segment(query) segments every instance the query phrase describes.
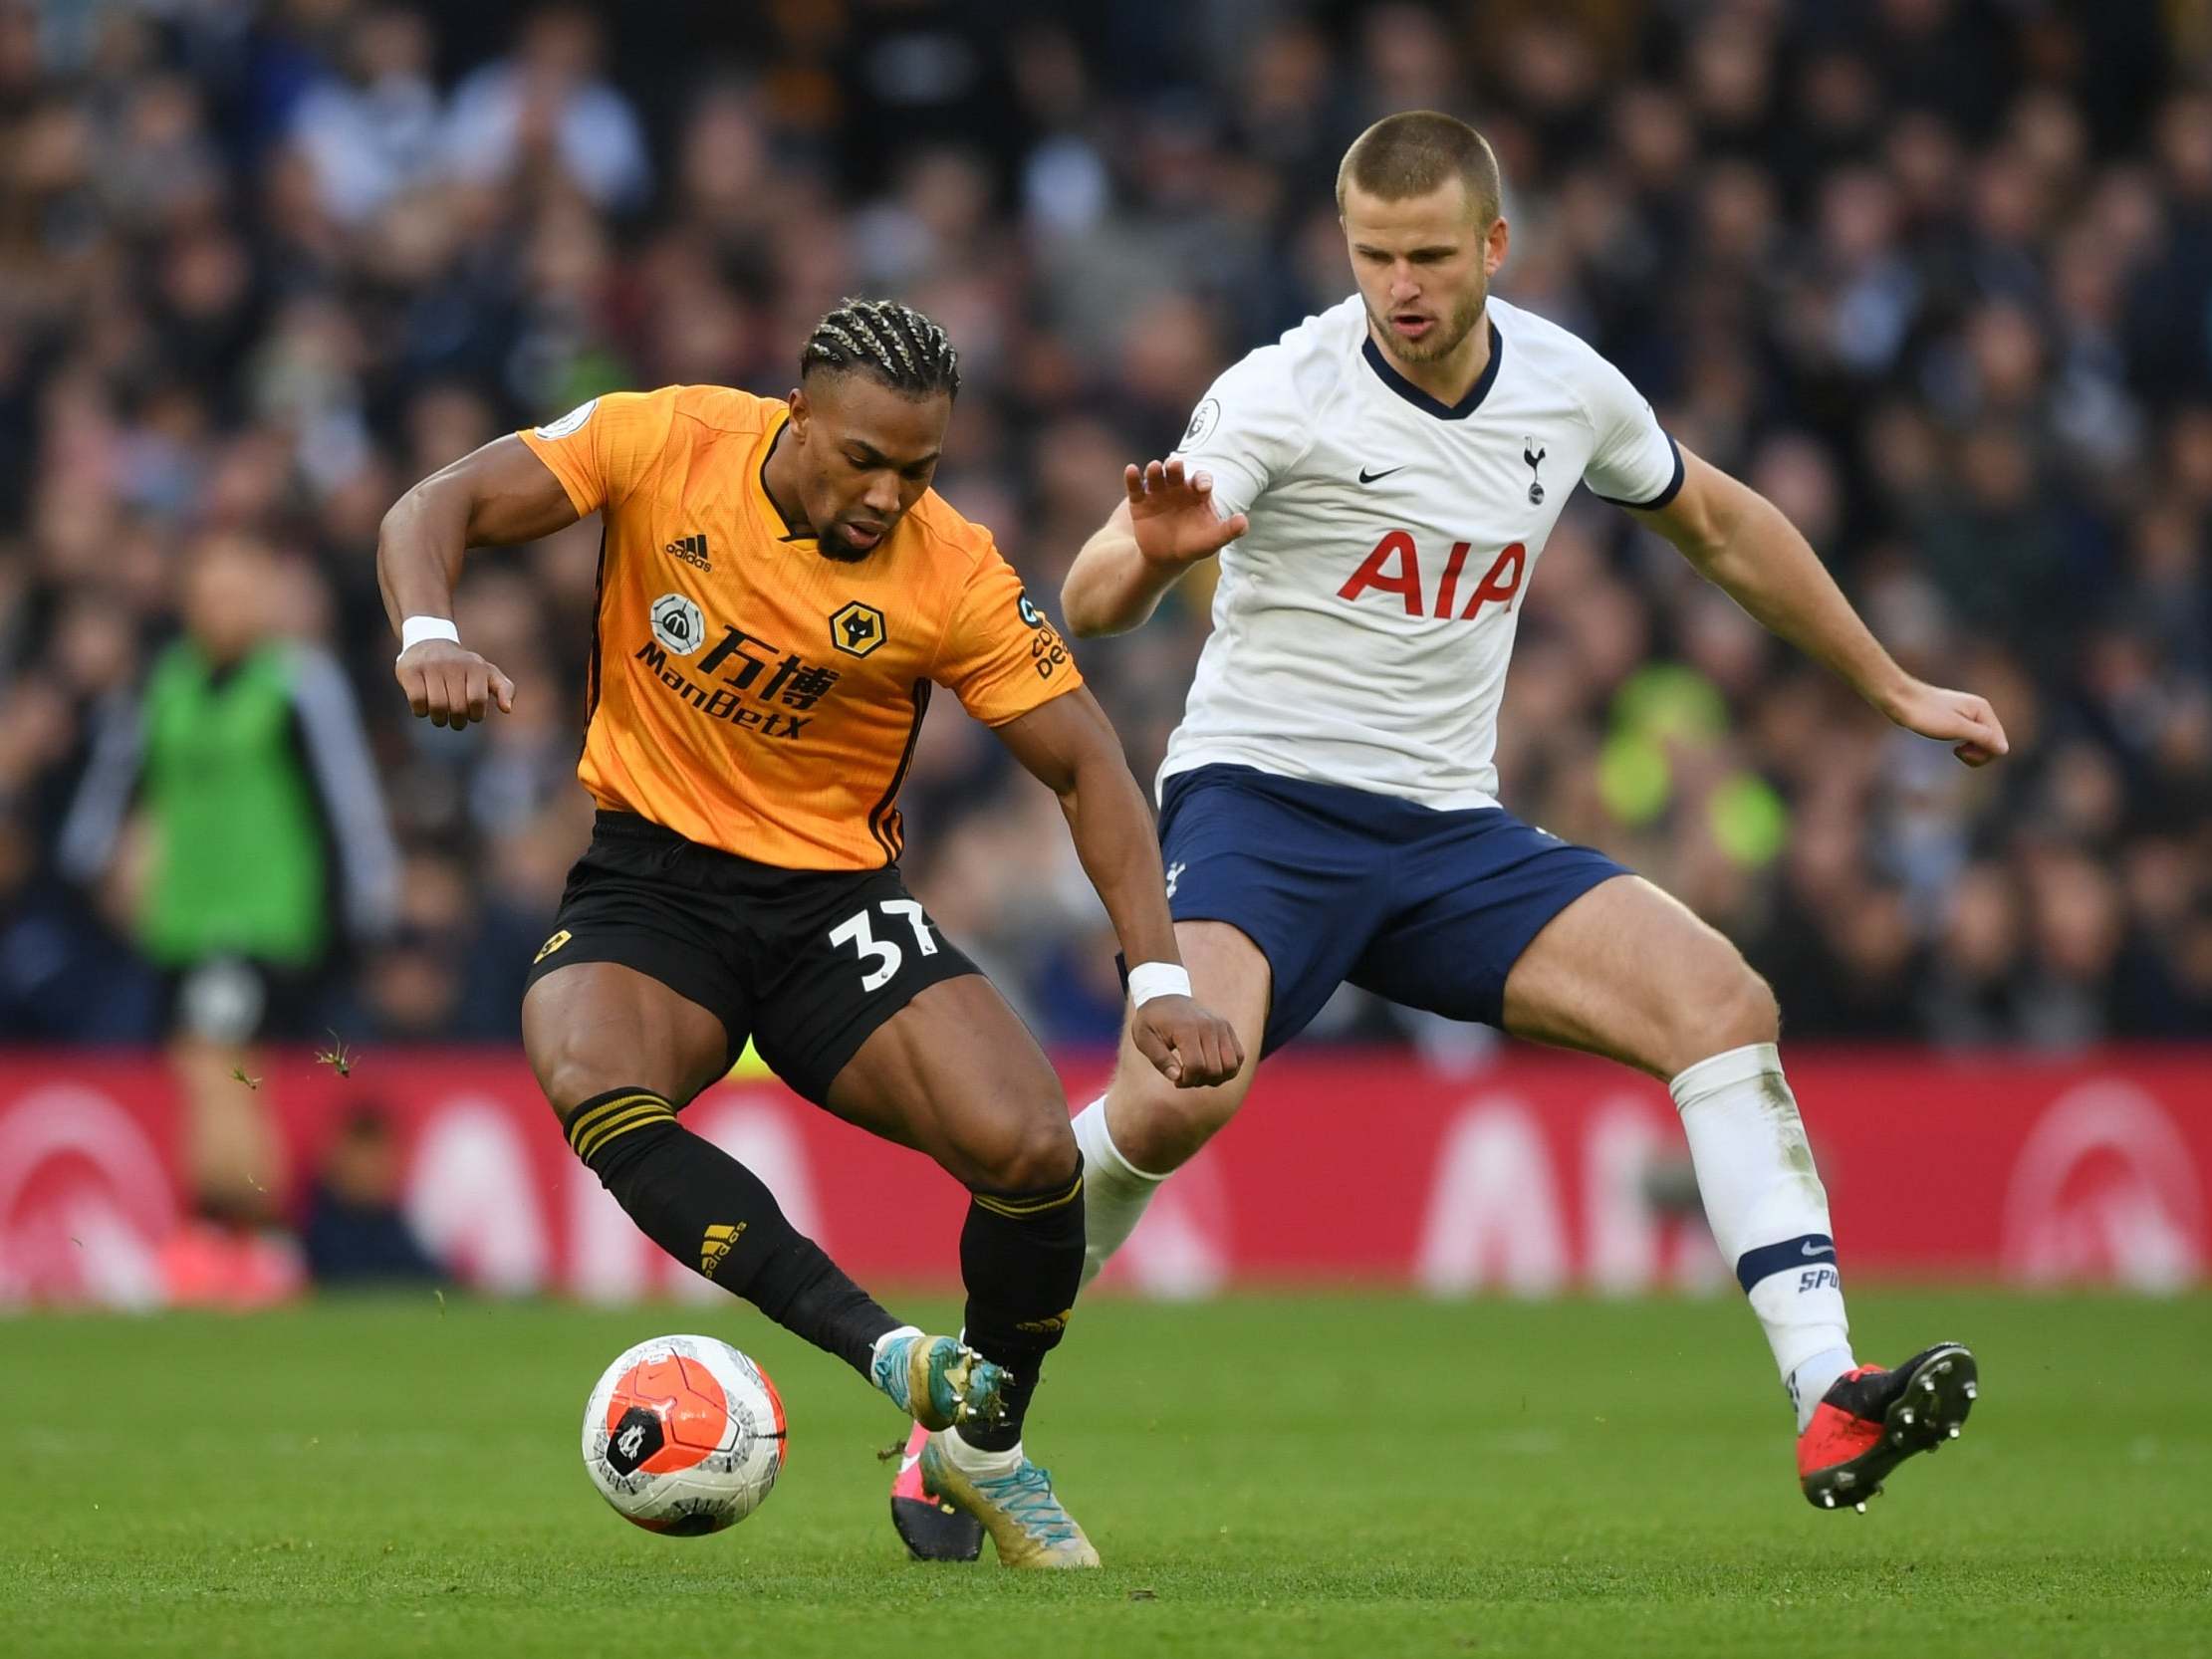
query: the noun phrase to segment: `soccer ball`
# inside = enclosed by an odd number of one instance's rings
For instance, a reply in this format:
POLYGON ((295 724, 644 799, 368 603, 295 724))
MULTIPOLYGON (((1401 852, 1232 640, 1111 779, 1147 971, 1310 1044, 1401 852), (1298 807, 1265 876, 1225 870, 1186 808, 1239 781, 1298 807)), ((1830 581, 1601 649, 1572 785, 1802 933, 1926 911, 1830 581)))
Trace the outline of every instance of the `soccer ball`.
POLYGON ((745 1519, 768 1497, 783 1466, 786 1442, 785 1414, 776 1389, 765 1372, 743 1352, 713 1337, 680 1334, 655 1337, 625 1350, 605 1371, 589 1397, 581 1434, 586 1471, 609 1504, 637 1527, 668 1536, 691 1537, 717 1532, 745 1519))

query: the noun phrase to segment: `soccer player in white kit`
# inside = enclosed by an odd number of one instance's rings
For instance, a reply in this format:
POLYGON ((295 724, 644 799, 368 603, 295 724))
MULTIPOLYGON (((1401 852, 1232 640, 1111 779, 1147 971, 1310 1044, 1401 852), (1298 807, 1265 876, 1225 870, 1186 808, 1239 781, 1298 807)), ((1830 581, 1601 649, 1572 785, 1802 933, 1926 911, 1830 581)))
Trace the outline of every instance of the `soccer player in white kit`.
MULTIPOLYGON (((1212 630, 1160 775, 1160 833, 1178 942, 1197 996, 1230 1020, 1249 1052, 1280 1049, 1347 980, 1403 1004, 1610 1058, 1666 1080, 1684 1124, 1708 1221, 1762 1323, 1797 1413, 1800 1487, 1818 1508, 1861 1507, 1899 1460, 1956 1435, 1979 1386, 1974 1358, 1960 1343, 1939 1343, 1892 1370, 1858 1364, 1851 1351, 1827 1202, 1778 1054, 1779 1014, 1771 990, 1727 939, 1648 881, 1515 819, 1497 804, 1495 726, 1522 598, 1556 519, 1578 481, 1638 517, 1767 627, 1824 662, 1891 720, 1979 766, 2007 752, 2004 730, 1983 698, 1914 680, 1875 641, 1800 534, 1768 500, 1676 445, 1625 376, 1570 332, 1487 294, 1510 245, 1495 157, 1479 132, 1446 115, 1411 112, 1383 119, 1353 142, 1339 172, 1338 199, 1358 293, 1225 370, 1198 406, 1173 456, 1126 470, 1127 499, 1084 548, 1063 589, 1066 623, 1085 637, 1136 627, 1191 565, 1220 555, 1212 630)), ((1253 1066, 1219 1087, 1178 1090, 1125 1042, 1110 1089, 1075 1120, 1086 1163, 1088 1281, 1131 1232, 1156 1186, 1226 1123, 1245 1097, 1253 1066)))

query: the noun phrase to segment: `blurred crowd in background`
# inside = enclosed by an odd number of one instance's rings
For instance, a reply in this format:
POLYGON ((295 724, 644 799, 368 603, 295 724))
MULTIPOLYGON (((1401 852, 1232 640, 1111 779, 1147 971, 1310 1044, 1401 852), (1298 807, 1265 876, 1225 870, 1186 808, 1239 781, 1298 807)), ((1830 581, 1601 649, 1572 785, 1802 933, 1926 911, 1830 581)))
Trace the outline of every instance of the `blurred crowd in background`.
MULTIPOLYGON (((2013 759, 1978 773, 1885 725, 1620 515, 1583 495, 1560 523, 1527 598, 1498 757, 1509 808, 1640 867, 1746 946, 1801 1036, 2068 1046, 2212 1028, 2212 6, 1952 0, 1494 0, 1360 6, 1234 0, 959 4, 904 0, 420 9, 351 0, 0 6, 0 1039, 152 1041, 188 1017, 220 1029, 227 985, 190 976, 230 951, 267 956, 263 1032, 374 1042, 512 1039, 523 976, 590 821, 574 775, 599 534, 590 522, 527 549, 476 555, 456 605, 461 634, 518 682, 515 712, 458 735, 410 719, 372 565, 379 516, 408 483, 481 443, 607 389, 711 380, 781 394, 814 320, 848 294, 896 296, 949 328, 966 377, 938 489, 994 533, 1049 611, 1073 554, 1117 500, 1122 463, 1165 453, 1220 367, 1352 290, 1331 190, 1343 147, 1379 115, 1426 106, 1473 119, 1500 151, 1514 246, 1497 291, 1585 336, 1631 374, 1682 443, 1778 501, 1912 671, 1988 695, 2012 734, 2013 759), (227 784, 226 751, 276 732, 299 772, 227 784), (155 850, 194 836, 221 903, 195 909, 155 850), (268 668, 256 727, 227 695, 244 663, 268 668), (223 938, 224 915, 272 915, 272 945, 223 938), (314 849, 271 849, 289 816, 316 826, 314 849), (256 788, 269 803, 235 835, 221 812, 256 788)), ((905 792, 911 883, 1049 1039, 1106 1039, 1118 1020, 1111 944, 1050 799, 949 703, 929 722, 905 792)), ((1207 623, 1203 576, 1139 632, 1079 650, 1142 777, 1158 763, 1207 623)), ((1346 994, 1316 1034, 1471 1042, 1346 994)))

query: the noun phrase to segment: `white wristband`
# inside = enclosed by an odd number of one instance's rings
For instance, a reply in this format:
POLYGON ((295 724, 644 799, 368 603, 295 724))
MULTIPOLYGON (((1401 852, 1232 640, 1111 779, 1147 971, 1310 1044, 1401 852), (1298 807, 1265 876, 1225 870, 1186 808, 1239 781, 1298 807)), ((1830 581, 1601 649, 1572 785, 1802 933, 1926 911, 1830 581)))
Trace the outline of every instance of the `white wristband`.
POLYGON ((403 619, 401 639, 401 655, 418 643, 430 640, 443 640, 459 643, 458 630, 450 619, 426 615, 410 615, 403 619))
POLYGON ((1192 993, 1191 981, 1186 969, 1180 965, 1160 962, 1145 962, 1131 968, 1127 977, 1127 986, 1132 1008, 1139 1008, 1154 998, 1162 996, 1190 997, 1192 993))

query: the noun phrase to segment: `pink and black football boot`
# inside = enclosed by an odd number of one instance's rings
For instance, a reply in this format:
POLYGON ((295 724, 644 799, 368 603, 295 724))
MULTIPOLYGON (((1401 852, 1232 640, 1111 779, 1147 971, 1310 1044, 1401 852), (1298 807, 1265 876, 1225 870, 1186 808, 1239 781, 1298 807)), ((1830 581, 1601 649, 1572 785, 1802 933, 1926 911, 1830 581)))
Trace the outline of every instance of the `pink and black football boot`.
POLYGON ((919 1461, 930 1439, 930 1431, 917 1422, 905 1446, 891 1490, 890 1505, 892 1524, 911 1555, 919 1560, 973 1561, 979 1558, 984 1532, 981 1523, 965 1512, 949 1504, 927 1488, 919 1461))
POLYGON ((1935 1451, 1959 1435, 1978 1395, 1978 1364, 1963 1344, 1942 1343, 1917 1354, 1893 1370, 1865 1364, 1845 1373, 1829 1388, 1797 1443, 1801 1488, 1809 1502, 1821 1509, 1852 1508, 1863 1513, 1866 1500, 1879 1493, 1888 1474, 1915 1453, 1935 1451))

